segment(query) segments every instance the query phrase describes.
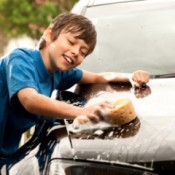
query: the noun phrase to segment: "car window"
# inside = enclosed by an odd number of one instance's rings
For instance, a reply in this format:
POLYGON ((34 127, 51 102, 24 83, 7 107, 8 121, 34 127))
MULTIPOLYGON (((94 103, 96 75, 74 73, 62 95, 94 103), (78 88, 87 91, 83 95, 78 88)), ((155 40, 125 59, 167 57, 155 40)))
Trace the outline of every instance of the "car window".
POLYGON ((85 60, 81 67, 95 72, 108 71, 131 72, 140 69, 146 70, 153 74, 165 74, 174 72, 175 58, 174 46, 175 40, 175 1, 153 1, 137 1, 133 2, 115 3, 107 5, 88 6, 84 12, 84 15, 91 19, 95 25, 97 32, 97 45, 93 54, 89 55, 85 60))

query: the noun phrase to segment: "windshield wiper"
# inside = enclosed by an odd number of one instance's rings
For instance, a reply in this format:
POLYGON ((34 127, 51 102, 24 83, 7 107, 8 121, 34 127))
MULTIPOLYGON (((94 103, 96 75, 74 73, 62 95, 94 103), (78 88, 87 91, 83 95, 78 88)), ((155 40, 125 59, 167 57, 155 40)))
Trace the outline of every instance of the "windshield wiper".
POLYGON ((156 75, 151 75, 150 77, 154 79, 157 78, 171 78, 175 77, 175 73, 171 73, 169 74, 156 75))

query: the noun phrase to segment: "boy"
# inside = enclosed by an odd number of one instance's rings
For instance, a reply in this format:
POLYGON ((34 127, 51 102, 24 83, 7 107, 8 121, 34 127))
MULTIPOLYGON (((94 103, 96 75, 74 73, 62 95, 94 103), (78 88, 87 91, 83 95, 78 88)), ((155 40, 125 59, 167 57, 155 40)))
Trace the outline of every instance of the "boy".
MULTIPOLYGON (((13 154, 18 148, 21 136, 24 132, 39 121, 53 118, 68 119, 73 119, 80 115, 84 115, 92 119, 98 119, 98 112, 104 107, 112 108, 112 104, 106 101, 96 105, 84 108, 76 107, 72 105, 56 100, 50 98, 51 94, 54 89, 63 90, 67 89, 77 83, 97 83, 120 82, 127 82, 130 80, 128 74, 112 73, 94 73, 76 68, 94 49, 96 42, 96 32, 94 27, 88 19, 80 15, 70 13, 66 13, 56 17, 45 31, 39 43, 39 49, 30 49, 22 48, 16 49, 8 55, 4 56, 0 61, 0 112, 0 156, 5 158, 13 154)), ((132 79, 136 84, 138 86, 149 81, 149 74, 144 71, 137 71, 132 74, 132 79)))

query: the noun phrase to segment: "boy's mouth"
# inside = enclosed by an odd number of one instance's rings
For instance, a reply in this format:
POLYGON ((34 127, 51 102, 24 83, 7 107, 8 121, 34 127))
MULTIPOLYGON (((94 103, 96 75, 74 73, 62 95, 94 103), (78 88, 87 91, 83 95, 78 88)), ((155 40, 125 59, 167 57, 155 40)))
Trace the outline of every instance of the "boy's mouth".
POLYGON ((69 64, 73 64, 74 63, 73 59, 65 55, 63 55, 63 56, 67 63, 68 62, 69 64))

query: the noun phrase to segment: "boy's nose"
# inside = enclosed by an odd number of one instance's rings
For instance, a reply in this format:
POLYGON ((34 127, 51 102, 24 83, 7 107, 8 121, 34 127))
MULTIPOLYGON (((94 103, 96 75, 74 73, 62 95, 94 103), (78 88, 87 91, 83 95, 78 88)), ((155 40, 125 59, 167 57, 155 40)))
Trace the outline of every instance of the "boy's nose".
POLYGON ((71 51, 74 55, 78 55, 79 53, 79 47, 77 46, 73 46, 72 49, 72 51, 71 51))

